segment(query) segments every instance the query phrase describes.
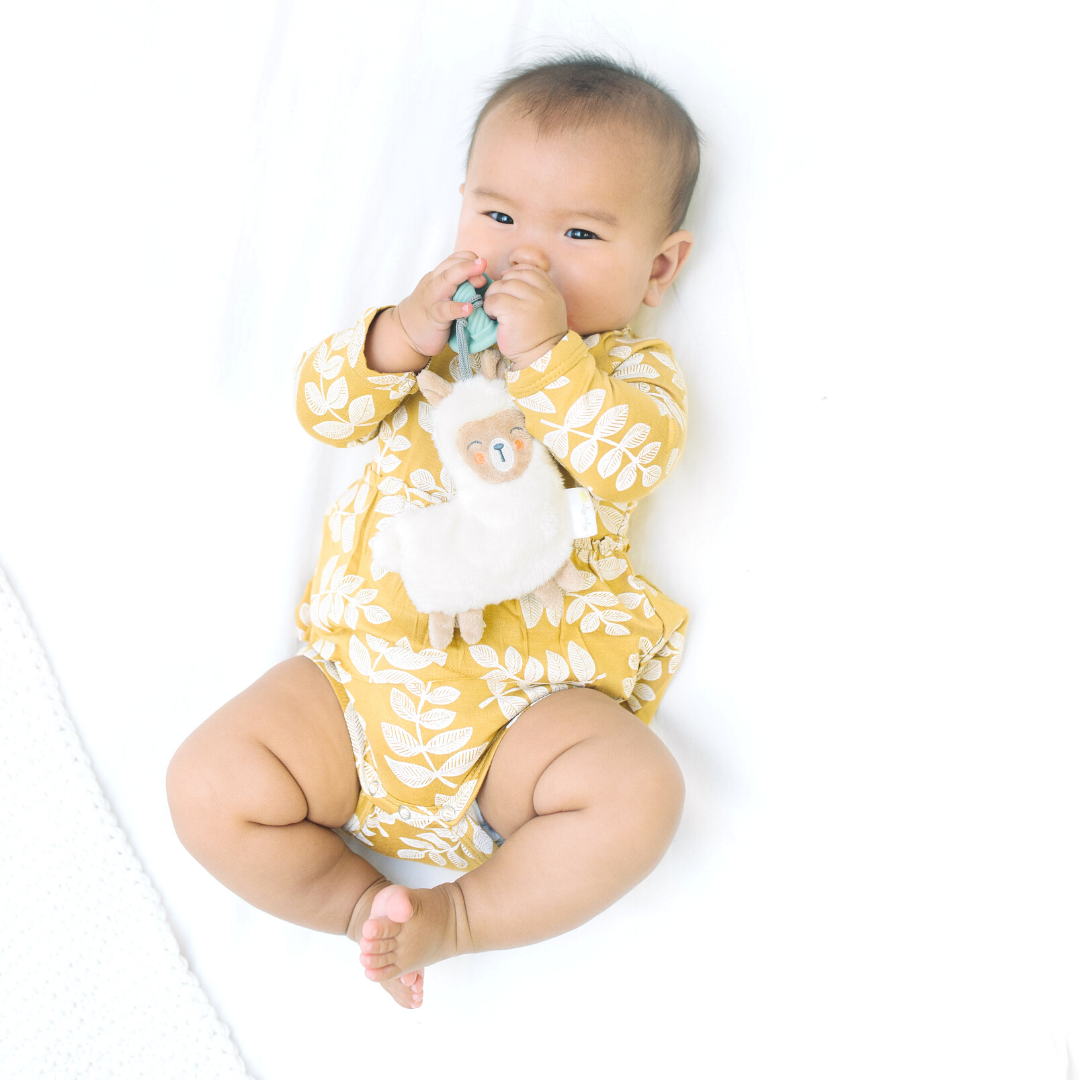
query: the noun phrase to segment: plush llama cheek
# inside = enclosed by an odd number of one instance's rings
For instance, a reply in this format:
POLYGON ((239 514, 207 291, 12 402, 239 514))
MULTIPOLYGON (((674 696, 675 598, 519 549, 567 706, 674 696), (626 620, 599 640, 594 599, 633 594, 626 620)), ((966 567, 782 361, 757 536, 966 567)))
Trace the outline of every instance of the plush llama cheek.
POLYGON ((506 409, 480 420, 463 423, 455 435, 455 443, 462 460, 486 483, 499 484, 515 479, 524 473, 532 456, 532 440, 524 426, 524 418, 518 409, 506 409))

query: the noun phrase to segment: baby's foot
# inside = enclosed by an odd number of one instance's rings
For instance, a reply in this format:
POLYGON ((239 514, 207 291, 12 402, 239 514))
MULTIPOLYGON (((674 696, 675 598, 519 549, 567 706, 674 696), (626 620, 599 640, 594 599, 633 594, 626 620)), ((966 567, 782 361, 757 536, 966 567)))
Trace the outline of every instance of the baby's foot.
POLYGON ((467 924, 463 927, 464 906, 456 885, 450 884, 431 889, 411 890, 399 885, 386 886, 374 898, 369 918, 363 925, 360 939, 361 959, 367 978, 382 983, 398 1003, 407 1008, 415 1008, 422 1004, 424 966, 468 950, 467 924))

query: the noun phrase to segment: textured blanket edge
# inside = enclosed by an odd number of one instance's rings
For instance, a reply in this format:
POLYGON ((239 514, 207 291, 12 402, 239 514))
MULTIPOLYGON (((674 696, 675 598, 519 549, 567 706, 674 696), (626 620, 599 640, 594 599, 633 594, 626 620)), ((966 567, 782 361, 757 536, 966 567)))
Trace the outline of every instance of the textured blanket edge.
POLYGON ((186 1076, 205 1078, 250 1077, 238 1050, 180 950, 162 902, 110 806, 63 701, 60 688, 39 639, 4 570, 0 566, 0 736, 11 752, 25 751, 3 778, 8 794, 0 793, 0 818, 5 830, 0 906, 0 1038, 0 1072, 13 1080, 27 1078, 186 1076), (98 905, 119 929, 87 944, 89 952, 71 959, 72 945, 56 940, 72 890, 71 875, 89 867, 87 893, 79 903, 94 903, 94 881, 102 883, 98 905), (32 812, 26 790, 53 763, 79 809, 79 830, 50 827, 48 816, 32 812), (102 979, 108 987, 120 984, 139 1001, 134 1013, 121 994, 102 993, 102 979), (72 865, 73 845, 86 866, 72 865), (53 839, 57 849, 42 851, 53 839))

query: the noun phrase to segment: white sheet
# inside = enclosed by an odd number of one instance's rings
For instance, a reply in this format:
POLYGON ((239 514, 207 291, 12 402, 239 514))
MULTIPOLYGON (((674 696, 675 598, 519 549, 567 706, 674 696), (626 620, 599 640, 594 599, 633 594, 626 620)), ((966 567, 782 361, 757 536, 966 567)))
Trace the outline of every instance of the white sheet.
POLYGON ((0 765, 0 833, 3 837, 3 873, 0 877, 0 1074, 7 1080, 141 1080, 150 1076, 167 1080, 241 1080, 249 1075, 227 1033, 181 954, 160 902, 106 801, 68 714, 41 646, 23 608, 0 569, 0 740, 6 751, 0 765))
MULTIPOLYGON (((186 953, 257 1077, 358 1076, 420 1062, 448 1077, 473 1075, 478 1054, 521 1075, 648 1075, 696 1068, 745 1080, 796 1076, 1063 1079, 1077 1034, 1077 826, 1075 464, 1077 176, 1075 47, 1066 4, 670 4, 556 0, 475 7, 361 3, 192 3, 8 6, 0 32, 5 147, 0 414, 0 556, 39 630, 105 791, 165 901, 186 953), (686 657, 655 724, 687 774, 687 813, 672 850, 649 881, 587 927, 525 951, 458 958, 432 970, 425 1008, 406 1014, 361 978, 349 943, 282 924, 234 899, 184 853, 170 827, 162 781, 170 753, 195 723, 293 649, 291 611, 312 564, 320 511, 356 470, 358 453, 319 448, 293 421, 290 376, 301 351, 375 302, 397 299, 451 248, 465 137, 485 82, 525 50, 568 44, 624 49, 677 90, 709 139, 691 219, 699 244, 657 327, 676 347, 692 390, 692 434, 684 462, 637 516, 635 564, 693 611, 686 657)), ((404 881, 426 872, 394 864, 404 881)))

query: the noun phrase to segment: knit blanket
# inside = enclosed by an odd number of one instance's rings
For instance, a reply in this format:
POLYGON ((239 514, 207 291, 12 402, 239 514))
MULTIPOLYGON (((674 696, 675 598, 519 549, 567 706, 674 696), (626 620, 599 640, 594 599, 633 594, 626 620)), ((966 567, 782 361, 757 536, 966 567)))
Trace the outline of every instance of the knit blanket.
POLYGON ((179 950, 159 898, 111 810, 67 712, 44 651, 6 576, 0 571, 0 994, 0 1075, 7 1080, 102 1080, 239 1078, 249 1075, 234 1044, 179 950), (42 798, 42 793, 63 791, 64 799, 42 798))

